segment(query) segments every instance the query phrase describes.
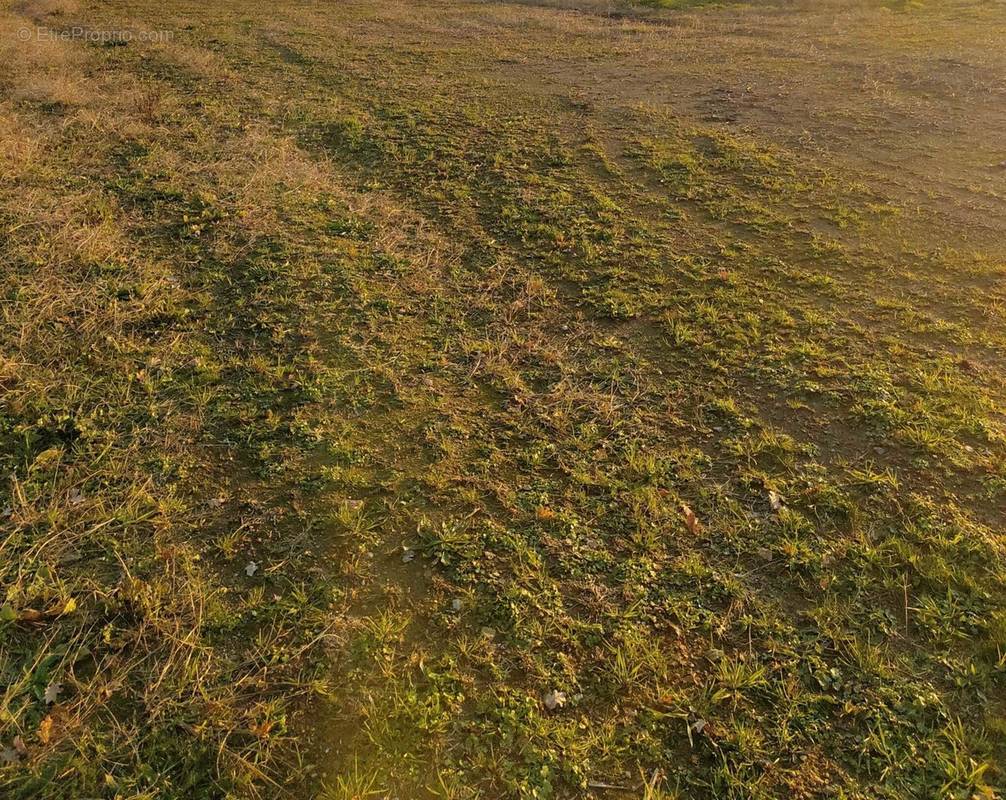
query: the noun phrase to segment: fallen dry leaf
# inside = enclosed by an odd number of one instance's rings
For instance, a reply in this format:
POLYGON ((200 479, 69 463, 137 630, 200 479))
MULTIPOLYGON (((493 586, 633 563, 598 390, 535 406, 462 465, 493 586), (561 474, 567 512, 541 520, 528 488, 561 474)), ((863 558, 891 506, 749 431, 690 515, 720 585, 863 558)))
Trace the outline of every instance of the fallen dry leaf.
POLYGON ((53 719, 51 715, 47 715, 39 724, 38 735, 39 741, 43 744, 48 744, 52 737, 53 723, 53 719))
POLYGON ((63 686, 61 683, 56 682, 52 682, 47 685, 44 694, 44 701, 48 704, 55 703, 61 693, 63 686))
POLYGON ((681 508, 685 521, 686 527, 691 534, 696 535, 701 532, 702 526, 693 510, 687 505, 683 504, 681 508))

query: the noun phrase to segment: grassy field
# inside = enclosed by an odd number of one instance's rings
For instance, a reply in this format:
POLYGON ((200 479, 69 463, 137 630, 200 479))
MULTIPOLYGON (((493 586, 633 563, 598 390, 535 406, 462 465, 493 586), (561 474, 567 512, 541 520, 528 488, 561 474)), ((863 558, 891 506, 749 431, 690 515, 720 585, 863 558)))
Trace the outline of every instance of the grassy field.
POLYGON ((749 4, 316 0, 27 0, 0 4, 0 791, 2 799, 417 798, 814 798, 990 800, 1006 792, 1006 284, 1006 5, 978 0, 792 0, 749 4))

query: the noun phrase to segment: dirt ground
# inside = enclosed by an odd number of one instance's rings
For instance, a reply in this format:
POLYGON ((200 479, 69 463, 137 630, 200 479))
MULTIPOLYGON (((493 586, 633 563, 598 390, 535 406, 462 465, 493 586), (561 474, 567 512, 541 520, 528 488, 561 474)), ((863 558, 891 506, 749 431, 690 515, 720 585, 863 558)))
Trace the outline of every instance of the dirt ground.
POLYGON ((640 102, 698 120, 745 130, 839 169, 851 169, 905 202, 924 206, 946 224, 939 235, 957 235, 964 246, 988 246, 1001 239, 1003 221, 1004 143, 1001 131, 1006 130, 1006 53, 1001 26, 1002 6, 996 3, 923 4, 909 13, 874 3, 791 2, 715 8, 638 22, 626 17, 616 20, 586 12, 557 16, 528 12, 534 23, 603 40, 603 55, 555 61, 544 46, 514 70, 500 69, 505 80, 584 98, 611 122, 627 107, 640 102))

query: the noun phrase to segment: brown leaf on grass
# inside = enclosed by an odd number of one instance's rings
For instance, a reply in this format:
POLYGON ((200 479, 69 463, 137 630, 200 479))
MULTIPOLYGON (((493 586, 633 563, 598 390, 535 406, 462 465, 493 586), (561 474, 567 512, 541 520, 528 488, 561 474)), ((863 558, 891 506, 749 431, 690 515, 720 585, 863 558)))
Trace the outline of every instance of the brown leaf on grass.
POLYGON ((684 517, 686 527, 691 535, 696 535, 700 533, 702 529, 702 525, 693 510, 687 505, 683 503, 681 510, 684 517))
POLYGON ((53 727, 53 719, 51 715, 47 715, 39 724, 38 733, 38 737, 40 742, 45 745, 49 744, 52 737, 53 727))
POLYGON ((555 519, 557 515, 554 510, 545 506, 538 506, 535 512, 537 519, 543 521, 551 520, 555 519))
POLYGON ((274 726, 274 722, 267 720, 254 724, 248 730, 259 739, 266 739, 274 726))
POLYGON ((33 608, 26 608, 17 613, 17 621, 33 625, 42 625, 47 621, 74 612, 77 606, 75 598, 71 598, 64 602, 59 602, 45 611, 41 611, 33 608))

